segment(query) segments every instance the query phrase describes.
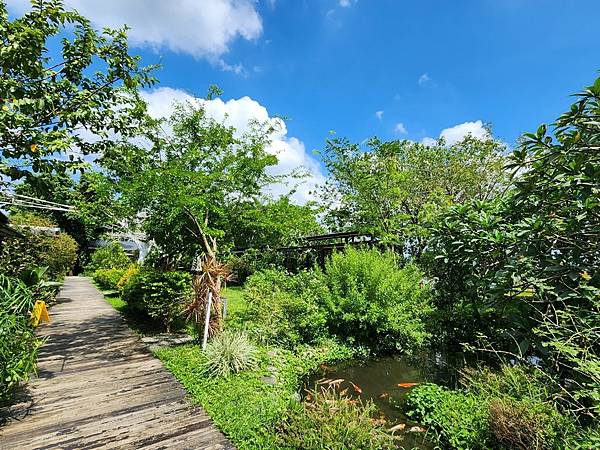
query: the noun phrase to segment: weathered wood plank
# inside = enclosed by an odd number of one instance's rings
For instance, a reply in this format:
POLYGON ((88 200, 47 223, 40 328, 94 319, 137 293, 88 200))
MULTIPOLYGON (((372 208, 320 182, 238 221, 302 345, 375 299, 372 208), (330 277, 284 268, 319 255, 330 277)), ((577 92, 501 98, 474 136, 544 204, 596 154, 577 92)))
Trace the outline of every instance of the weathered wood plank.
POLYGON ((39 335, 47 339, 40 352, 38 363, 38 374, 27 386, 28 397, 19 404, 13 405, 10 410, 15 419, 0 430, 0 449, 76 449, 91 448, 209 449, 216 450, 234 448, 216 428, 206 413, 200 408, 189 404, 185 399, 184 389, 128 328, 123 320, 86 278, 67 277, 57 304, 51 310, 51 324, 39 328, 39 335))

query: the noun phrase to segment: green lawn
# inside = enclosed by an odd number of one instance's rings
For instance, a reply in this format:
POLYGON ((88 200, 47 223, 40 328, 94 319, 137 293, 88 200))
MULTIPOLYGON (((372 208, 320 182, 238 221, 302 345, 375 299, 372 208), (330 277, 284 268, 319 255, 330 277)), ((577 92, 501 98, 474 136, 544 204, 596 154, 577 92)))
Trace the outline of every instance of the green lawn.
POLYGON ((227 299, 227 316, 232 320, 239 320, 243 318, 247 310, 248 304, 244 297, 244 291, 243 287, 239 286, 233 286, 225 288, 222 292, 222 296, 227 299))

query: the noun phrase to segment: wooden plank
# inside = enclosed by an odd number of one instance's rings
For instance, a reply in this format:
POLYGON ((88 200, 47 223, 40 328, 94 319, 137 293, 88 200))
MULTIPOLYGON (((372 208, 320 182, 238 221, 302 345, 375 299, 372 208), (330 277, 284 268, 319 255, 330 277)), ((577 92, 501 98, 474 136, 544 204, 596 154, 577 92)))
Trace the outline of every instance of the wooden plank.
POLYGON ((72 449, 89 448, 208 449, 217 450, 234 448, 201 408, 189 404, 185 399, 185 390, 128 328, 125 322, 86 278, 67 277, 57 303, 51 310, 51 324, 39 328, 39 334, 47 338, 46 344, 41 348, 38 363, 38 375, 32 379, 27 387, 29 397, 9 409, 16 419, 0 430, 0 449, 72 449))

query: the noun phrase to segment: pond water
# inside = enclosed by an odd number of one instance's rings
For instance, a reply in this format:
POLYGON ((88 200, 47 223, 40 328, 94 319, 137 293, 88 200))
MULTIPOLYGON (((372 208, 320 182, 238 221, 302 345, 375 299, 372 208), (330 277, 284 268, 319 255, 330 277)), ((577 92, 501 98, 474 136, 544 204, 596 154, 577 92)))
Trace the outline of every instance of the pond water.
POLYGON ((423 428, 403 414, 402 405, 411 389, 416 385, 425 382, 432 382, 449 386, 455 386, 457 382, 457 367, 462 367, 462 354, 444 355, 435 353, 410 357, 402 356, 386 357, 368 360, 352 361, 330 366, 323 365, 307 379, 304 385, 304 392, 320 386, 327 387, 331 381, 337 381, 332 385, 341 390, 347 389, 348 394, 365 400, 372 400, 379 410, 380 417, 386 420, 388 429, 397 426, 394 434, 399 437, 398 443, 401 448, 433 449, 425 441, 423 428))

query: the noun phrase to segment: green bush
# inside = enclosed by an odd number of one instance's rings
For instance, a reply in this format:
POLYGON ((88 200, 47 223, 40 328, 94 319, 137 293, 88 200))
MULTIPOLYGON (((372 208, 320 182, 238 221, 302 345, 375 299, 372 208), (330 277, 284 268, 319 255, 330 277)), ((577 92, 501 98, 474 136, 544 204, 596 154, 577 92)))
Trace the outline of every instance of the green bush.
POLYGON ((37 351, 40 342, 36 337, 32 327, 29 323, 31 311, 35 302, 31 293, 21 281, 0 275, 0 405, 7 403, 10 399, 13 391, 19 382, 28 380, 30 372, 35 371, 37 351))
POLYGON ((92 277, 95 282, 103 289, 110 290, 114 290, 118 289, 118 284, 121 279, 125 273, 126 269, 114 268, 110 268, 106 269, 98 269, 94 271, 92 277))
POLYGON ((384 430, 382 423, 374 421, 373 417, 377 410, 373 403, 353 400, 338 393, 332 389, 309 394, 310 401, 292 405, 279 428, 280 432, 280 445, 284 448, 302 449, 311 450, 329 449, 333 450, 396 449, 394 438, 384 430))
POLYGON ((255 274, 249 278, 245 286, 245 298, 248 303, 247 315, 253 319, 248 324, 249 330, 257 341, 291 347, 304 343, 314 343, 326 336, 326 320, 324 310, 319 306, 322 297, 326 297, 328 293, 321 273, 317 271, 300 272, 294 276, 277 270, 270 269, 255 274))
POLYGON ((169 333, 174 321, 182 315, 183 308, 191 293, 191 277, 188 273, 180 272, 163 272, 150 269, 144 269, 129 279, 123 290, 123 300, 127 302, 128 306, 160 321, 169 333))
POLYGON ((225 330, 212 338, 206 347, 204 353, 207 361, 201 366, 203 370, 208 376, 215 377, 225 377, 246 370, 251 370, 257 366, 257 349, 249 340, 246 334, 239 332, 234 332, 225 330))
POLYGON ((363 250, 348 248, 342 253, 334 253, 325 265, 326 281, 330 292, 326 303, 327 323, 330 331, 341 338, 368 346, 377 346, 382 349, 409 352, 427 342, 429 336, 425 329, 425 318, 431 310, 430 303, 430 288, 423 280, 423 274, 414 264, 399 269, 392 254, 381 252, 375 249, 363 250))
POLYGON ((504 366, 500 370, 480 369, 467 371, 464 375, 462 389, 454 390, 432 384, 425 384, 417 387, 410 392, 407 402, 408 415, 429 427, 434 433, 438 444, 452 448, 467 449, 508 448, 512 449, 535 450, 563 448, 571 448, 566 442, 579 432, 573 419, 560 413, 553 401, 554 387, 540 372, 521 367, 504 366))
POLYGON ((127 269, 132 263, 132 262, 125 252, 121 245, 117 242, 112 242, 107 245, 96 250, 92 253, 90 262, 86 267, 87 271, 92 272, 98 269, 127 269))
POLYGON ((226 262, 233 276, 233 281, 240 284, 244 284, 249 277, 257 272, 282 266, 282 258, 279 253, 266 249, 254 249, 252 248, 239 255, 231 255, 227 257, 226 262))
POLYGON ((53 279, 60 279, 71 272, 77 260, 78 248, 77 242, 71 236, 66 233, 60 233, 54 236, 48 236, 43 251, 40 256, 39 265, 48 266, 47 274, 53 279))
POLYGON ((20 225, 19 230, 23 237, 6 238, 0 246, 0 266, 5 274, 18 277, 28 270, 41 266, 48 267, 45 276, 52 279, 60 279, 71 271, 77 259, 78 249, 76 241, 66 233, 59 233, 55 236, 31 231, 27 226, 48 226, 53 227, 57 225, 46 219, 38 217, 32 214, 27 215, 10 215, 11 222, 20 225))
POLYGON ((471 394, 458 391, 453 391, 441 386, 433 384, 424 384, 414 388, 409 394, 407 401, 408 415, 428 427, 430 432, 434 432, 438 442, 446 447, 456 449, 488 449, 487 444, 489 440, 488 419, 486 404, 481 402, 479 398, 471 394))
POLYGON ((125 285, 129 282, 130 278, 139 273, 140 268, 136 265, 130 265, 124 272, 120 279, 119 280, 116 285, 116 288, 121 291, 124 289, 125 285))

